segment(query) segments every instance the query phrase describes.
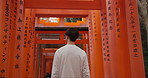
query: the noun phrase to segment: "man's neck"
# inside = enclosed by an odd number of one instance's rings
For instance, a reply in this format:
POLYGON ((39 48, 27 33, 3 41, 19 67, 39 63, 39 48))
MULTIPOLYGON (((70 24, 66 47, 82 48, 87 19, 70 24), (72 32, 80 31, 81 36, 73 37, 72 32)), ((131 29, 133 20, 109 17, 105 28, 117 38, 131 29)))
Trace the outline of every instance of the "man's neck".
POLYGON ((67 44, 74 45, 75 45, 75 43, 71 41, 68 41, 67 44))

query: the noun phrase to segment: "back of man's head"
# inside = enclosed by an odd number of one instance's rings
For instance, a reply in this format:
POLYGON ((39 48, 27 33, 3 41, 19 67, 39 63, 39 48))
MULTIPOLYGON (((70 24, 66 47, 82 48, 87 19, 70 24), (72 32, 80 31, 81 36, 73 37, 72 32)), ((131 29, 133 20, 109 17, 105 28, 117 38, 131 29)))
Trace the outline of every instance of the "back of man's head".
POLYGON ((49 72, 45 73, 48 75, 49 75, 49 72))
POLYGON ((68 28, 66 31, 65 35, 69 37, 70 41, 75 42, 78 37, 79 37, 79 33, 77 29, 75 28, 68 28))

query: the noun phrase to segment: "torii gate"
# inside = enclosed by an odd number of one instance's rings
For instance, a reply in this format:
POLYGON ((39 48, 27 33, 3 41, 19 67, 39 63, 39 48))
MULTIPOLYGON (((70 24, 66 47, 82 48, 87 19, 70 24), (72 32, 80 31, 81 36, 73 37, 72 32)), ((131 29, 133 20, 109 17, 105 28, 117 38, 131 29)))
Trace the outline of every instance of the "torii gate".
POLYGON ((137 5, 136 0, 34 0, 26 0, 25 3, 25 7, 28 8, 36 8, 41 9, 45 8, 52 9, 71 9, 92 10, 101 10, 99 11, 92 11, 89 13, 90 21, 90 37, 91 35, 90 39, 90 66, 92 78, 99 77, 103 77, 107 78, 109 77, 118 78, 122 77, 125 78, 129 77, 134 78, 143 78, 145 77, 142 50, 140 35, 140 30, 137 5))
POLYGON ((0 66, 0 77, 17 78, 32 78, 36 77, 35 73, 37 65, 36 66, 37 57, 35 57, 36 53, 34 53, 34 44, 35 40, 32 40, 35 38, 34 31, 33 27, 35 22, 34 19, 37 16, 43 16, 41 15, 50 16, 51 14, 55 15, 63 16, 67 15, 84 16, 88 16, 89 20, 89 44, 90 50, 88 58, 89 58, 90 68, 91 74, 91 78, 145 78, 144 64, 143 57, 141 41, 140 32, 137 3, 136 0, 24 0, 24 4, 22 0, 1 0, 0 5, 0 19, 0 36, 1 34, 0 40, 3 43, 0 43, 1 50, 0 51, 0 61, 1 59, 0 66), (54 9, 61 9, 54 14, 49 11, 46 12, 47 9, 51 10, 54 9), (23 8, 30 8, 25 10, 24 27, 23 26, 23 8))

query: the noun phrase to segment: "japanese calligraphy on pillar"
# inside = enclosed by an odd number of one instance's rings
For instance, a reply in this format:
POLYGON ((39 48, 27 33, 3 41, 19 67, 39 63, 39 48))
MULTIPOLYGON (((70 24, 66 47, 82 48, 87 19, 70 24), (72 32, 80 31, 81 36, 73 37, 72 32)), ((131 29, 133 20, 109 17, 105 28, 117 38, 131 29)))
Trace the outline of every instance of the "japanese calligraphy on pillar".
POLYGON ((135 8, 136 4, 135 2, 137 1, 134 0, 127 0, 127 4, 126 9, 127 7, 126 11, 127 9, 127 14, 128 18, 127 16, 128 27, 130 42, 131 42, 130 46, 133 46, 131 47, 132 49, 131 53, 132 51, 132 56, 136 58, 137 57, 139 57, 139 52, 143 51, 141 49, 141 42, 139 38, 140 38, 140 34, 138 33, 140 33, 139 28, 139 23, 138 18, 137 14, 138 16, 137 12, 137 8, 135 8))
POLYGON ((116 21, 115 19, 116 23, 116 34, 117 38, 120 38, 121 33, 120 35, 121 29, 120 28, 120 24, 119 20, 120 20, 119 16, 120 12, 119 14, 120 8, 118 8, 119 6, 119 4, 116 0, 115 5, 115 11, 116 21))
MULTIPOLYGON (((16 60, 19 60, 20 55, 21 55, 23 43, 23 34, 22 36, 23 32, 23 1, 22 0, 18 0, 18 4, 17 13, 16 23, 17 21, 16 26, 17 26, 16 29, 16 41, 18 42, 15 47, 17 52, 16 56, 16 60)), ((16 63, 15 67, 16 69, 19 68, 19 63, 16 63)))
POLYGON ((115 22, 114 17, 115 19, 114 14, 114 1, 112 0, 106 0, 106 8, 107 16, 106 14, 107 18, 107 28, 108 30, 105 34, 109 37, 107 39, 109 40, 105 42, 109 44, 108 45, 106 48, 109 48, 109 50, 106 50, 110 52, 110 56, 109 54, 110 58, 109 60, 113 60, 113 59, 115 55, 114 51, 115 53, 115 22))
POLYGON ((28 50, 29 52, 28 47, 28 42, 27 44, 28 38, 28 30, 29 26, 28 28, 29 22, 29 18, 30 17, 26 16, 27 11, 26 13, 26 9, 25 11, 25 16, 24 20, 25 18, 24 27, 24 47, 23 45, 24 49, 24 62, 23 63, 24 67, 23 65, 24 69, 23 75, 24 77, 28 77, 28 75, 27 74, 29 65, 27 64, 29 63, 28 60, 28 50))
POLYGON ((29 32, 30 18, 31 17, 27 16, 24 18, 26 19, 25 24, 25 28, 24 41, 24 48, 25 50, 24 51, 26 56, 25 61, 25 66, 26 64, 25 68, 27 69, 25 69, 26 71, 27 76, 29 74, 29 70, 30 66, 29 67, 30 61, 30 55, 29 51, 30 53, 29 47, 30 49, 30 41, 28 40, 30 40, 29 36, 30 38, 29 32))
POLYGON ((24 48, 28 47, 27 46, 27 38, 28 26, 28 22, 29 20, 28 19, 30 18, 26 17, 25 16, 25 21, 24 34, 24 48))
POLYGON ((32 31, 31 30, 33 21, 32 23, 31 10, 32 9, 25 9, 25 26, 24 30, 25 28, 24 41, 24 51, 25 59, 24 57, 25 63, 24 62, 25 66, 25 76, 30 77, 31 74, 30 69, 32 68, 31 65, 31 60, 30 62, 32 55, 31 57, 32 50, 31 52, 31 47, 32 39, 31 41, 32 37, 32 31))
POLYGON ((100 11, 98 10, 93 10, 92 13, 92 27, 93 31, 92 29, 93 38, 92 36, 93 42, 93 51, 91 57, 92 55, 93 59, 92 62, 93 60, 93 64, 94 66, 95 65, 98 67, 94 67, 93 65, 93 68, 92 72, 93 71, 99 72, 97 74, 93 74, 96 76, 92 76, 92 78, 96 77, 100 77, 103 78, 104 77, 103 73, 104 75, 103 69, 104 71, 103 66, 104 68, 103 64, 104 66, 103 61, 103 55, 102 57, 103 53, 102 50, 102 46, 101 31, 101 26, 100 15, 100 11), (98 66, 97 65, 100 65, 98 66))
POLYGON ((113 1, 111 0, 106 0, 107 2, 107 22, 109 26, 109 30, 113 30, 114 26, 114 21, 113 23, 114 19, 113 21, 114 16, 113 18, 113 12, 112 12, 114 7, 113 6, 113 1))
POLYGON ((14 70, 14 66, 15 60, 14 62, 15 57, 15 53, 16 53, 15 49, 15 45, 14 47, 15 43, 16 40, 15 39, 16 30, 15 32, 16 27, 16 23, 17 9, 16 10, 17 6, 17 0, 11 0, 11 6, 10 11, 11 9, 10 14, 10 21, 9 34, 9 45, 10 43, 9 48, 9 52, 10 52, 8 60, 9 60, 9 73, 8 77, 12 77, 15 72, 14 73, 15 68, 14 70), (13 44, 14 44, 13 46, 12 44, 13 44))
POLYGON ((1 55, 2 59, 1 57, 0 61, 1 59, 0 63, 0 67, 1 65, 0 69, 1 67, 0 72, 0 77, 4 77, 3 78, 7 77, 8 67, 8 55, 9 51, 8 53, 9 49, 8 51, 9 39, 9 32, 10 18, 10 1, 8 0, 3 0, 2 13, 2 22, 3 20, 1 28, 2 32, 1 30, 1 37, 2 35, 1 40, 0 46, 1 44, 1 51, 0 49, 1 52, 0 53, 2 53, 1 55))
POLYGON ((29 30, 30 28, 30 33, 29 31, 30 35, 30 53, 29 51, 30 55, 30 68, 29 73, 30 71, 29 77, 34 77, 34 72, 33 74, 34 68, 33 70, 34 66, 34 56, 35 52, 34 54, 35 50, 34 52, 35 42, 35 34, 34 36, 35 32, 35 28, 34 30, 35 26, 35 14, 33 9, 31 12, 31 24, 29 30))
POLYGON ((108 34, 107 21, 106 13, 103 13, 102 11, 101 17, 103 17, 101 19, 102 23, 101 21, 102 25, 102 28, 101 26, 102 30, 102 43, 103 53, 103 57, 104 61, 110 61, 110 57, 109 46, 108 34))
POLYGON ((30 60, 27 60, 31 63, 28 64, 29 66, 28 70, 29 68, 28 75, 30 78, 32 74, 32 70, 33 66, 32 68, 33 63, 32 65, 33 60, 32 62, 33 57, 32 59, 33 55, 32 44, 33 44, 32 41, 33 41, 32 36, 33 36, 32 32, 33 24, 32 11, 31 9, 30 21, 29 30, 29 36, 28 40, 29 48, 28 59, 30 60))
POLYGON ((110 54, 110 65, 111 73, 111 77, 117 77, 116 73, 117 75, 117 60, 116 45, 116 32, 115 19, 116 19, 115 14, 115 0, 106 0, 106 7, 107 17, 107 21, 108 35, 107 33, 108 37, 108 40, 109 46, 108 46, 110 54))
POLYGON ((91 58, 92 46, 92 36, 91 38, 92 34, 91 35, 92 31, 91 24, 92 26, 91 15, 89 18, 89 47, 88 58, 90 70, 90 73, 92 71, 91 68, 91 58))
POLYGON ((130 55, 131 73, 133 74, 131 74, 133 78, 137 77, 138 78, 138 77, 141 78, 145 78, 144 65, 142 49, 141 39, 140 32, 140 27, 138 15, 137 0, 125 0, 126 6, 125 4, 126 8, 126 17, 128 32, 129 48, 130 55))
POLYGON ((27 60, 26 65, 26 69, 28 76, 30 73, 30 57, 31 57, 29 53, 27 53, 27 60))
MULTIPOLYGON (((28 67, 26 67, 28 70, 27 74, 28 72, 28 76, 29 78, 32 74, 31 68, 32 69, 33 68, 32 65, 32 61, 30 60, 34 59, 32 57, 33 50, 32 52, 32 44, 31 46, 32 42, 32 24, 33 26, 32 22, 33 23, 32 19, 32 15, 30 15, 29 20, 29 26, 28 33, 29 31, 28 36, 28 47, 29 51, 27 55, 27 63, 28 67)), ((32 9, 31 12, 32 14, 32 9)))

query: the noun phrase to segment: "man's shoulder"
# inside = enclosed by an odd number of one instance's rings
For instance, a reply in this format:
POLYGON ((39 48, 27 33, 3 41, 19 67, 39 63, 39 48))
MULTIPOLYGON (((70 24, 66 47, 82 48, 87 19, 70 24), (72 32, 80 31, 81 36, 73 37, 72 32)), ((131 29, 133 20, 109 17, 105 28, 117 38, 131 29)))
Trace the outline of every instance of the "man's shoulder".
POLYGON ((67 46, 65 45, 56 50, 56 53, 60 52, 62 50, 67 46))
POLYGON ((76 46, 78 50, 79 48, 79 51, 81 51, 85 53, 85 51, 79 47, 77 46, 76 46))
POLYGON ((62 54, 60 53, 63 52, 63 51, 66 46, 65 44, 64 46, 63 46, 56 50, 55 54, 58 55, 62 54))
POLYGON ((80 54, 81 53, 82 56, 86 56, 86 52, 82 49, 80 47, 76 46, 77 48, 77 52, 78 50, 80 54))
POLYGON ((75 47, 73 49, 69 47, 66 45, 63 46, 58 49, 57 49, 56 53, 60 53, 66 50, 67 52, 67 49, 74 51, 76 50, 82 54, 82 55, 86 55, 86 52, 84 50, 77 46, 73 46, 75 47))
POLYGON ((59 51, 65 48, 67 46, 65 45, 56 50, 59 51))

